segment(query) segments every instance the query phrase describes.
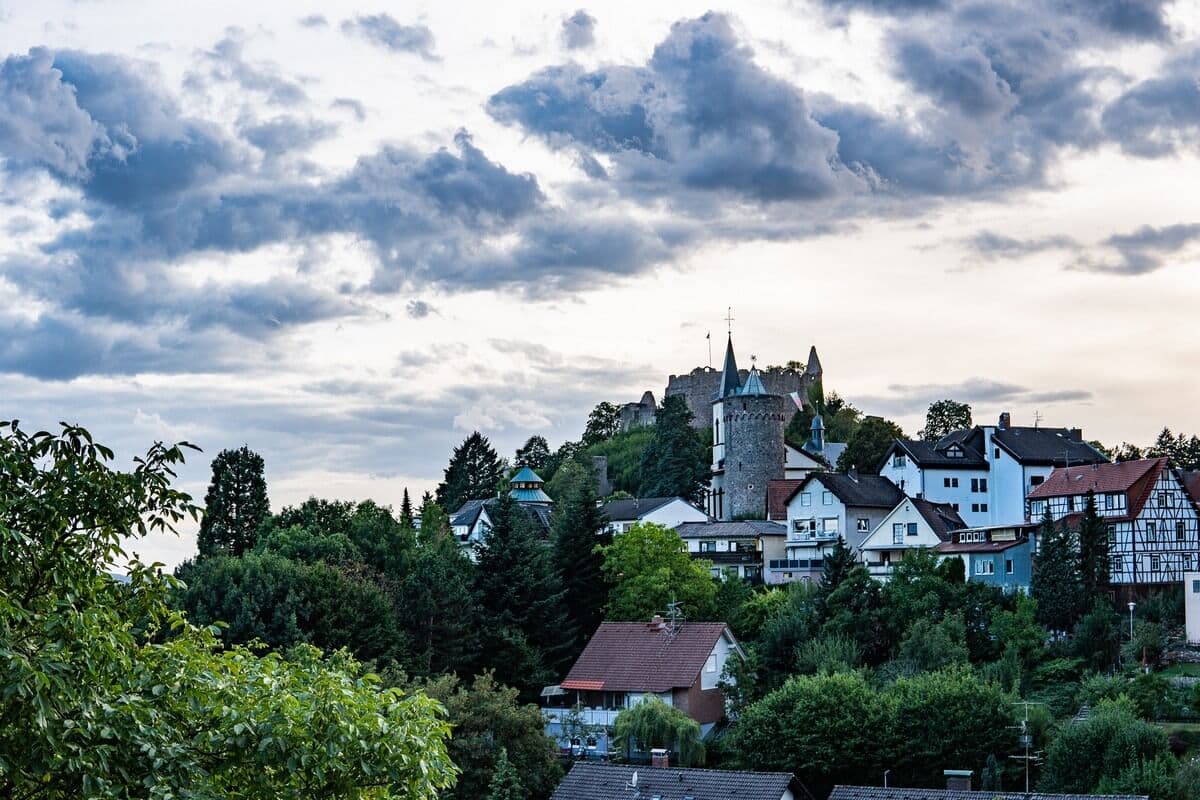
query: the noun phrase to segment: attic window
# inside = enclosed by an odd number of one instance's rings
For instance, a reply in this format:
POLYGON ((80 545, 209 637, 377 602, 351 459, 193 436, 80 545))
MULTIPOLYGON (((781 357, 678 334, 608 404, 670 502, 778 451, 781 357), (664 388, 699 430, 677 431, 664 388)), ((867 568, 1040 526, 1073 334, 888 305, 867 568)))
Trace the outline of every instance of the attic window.
POLYGON ((963 451, 958 445, 954 445, 946 450, 946 455, 951 458, 962 458, 964 455, 963 451))

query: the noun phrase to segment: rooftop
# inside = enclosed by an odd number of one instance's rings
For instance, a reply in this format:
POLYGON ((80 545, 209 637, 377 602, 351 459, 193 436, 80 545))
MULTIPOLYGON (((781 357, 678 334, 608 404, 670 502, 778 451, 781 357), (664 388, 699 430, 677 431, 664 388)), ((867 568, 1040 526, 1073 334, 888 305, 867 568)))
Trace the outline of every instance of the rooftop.
POLYGON ((796 778, 788 773, 767 773, 685 768, 668 768, 576 762, 553 794, 550 800, 610 800, 634 796, 629 787, 636 773, 639 793, 643 797, 657 797, 663 800, 683 800, 688 797, 697 800, 780 800, 787 790, 797 788, 796 778))
POLYGON ((600 625, 561 684, 562 689, 596 691, 641 691, 664 692, 676 688, 687 688, 693 685, 721 636, 727 633, 727 626, 720 622, 683 622, 673 636, 665 623, 645 622, 605 622, 600 625))
POLYGON ((829 796, 829 800, 1088 800, 1103 798, 1109 800, 1148 800, 1147 796, 1125 795, 1095 795, 1004 792, 973 790, 932 789, 892 787, 835 786, 832 792, 829 796))
POLYGON ((839 473, 814 473, 804 483, 819 482, 846 506, 862 507, 893 508, 905 497, 902 491, 887 478, 877 475, 852 473, 847 474, 839 473))
POLYGON ((676 500, 687 503, 683 498, 673 496, 671 497, 635 498, 615 500, 604 503, 602 509, 610 522, 634 521, 676 500))
POLYGON ((678 524, 675 529, 682 538, 755 538, 762 535, 772 535, 785 536, 787 532, 786 526, 772 521, 756 520, 734 521, 686 522, 678 524))
POLYGON ((1030 492, 1029 499, 1042 499, 1053 497, 1085 494, 1090 491, 1100 494, 1111 492, 1126 492, 1152 473, 1155 477, 1167 466, 1167 458, 1143 459, 1112 464, 1085 465, 1055 469, 1045 481, 1030 492))

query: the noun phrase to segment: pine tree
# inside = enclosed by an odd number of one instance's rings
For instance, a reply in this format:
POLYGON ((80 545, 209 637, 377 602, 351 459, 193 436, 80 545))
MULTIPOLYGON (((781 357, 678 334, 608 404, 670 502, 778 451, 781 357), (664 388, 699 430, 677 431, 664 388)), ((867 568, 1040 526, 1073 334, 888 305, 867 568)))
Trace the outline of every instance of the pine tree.
POLYGON ((478 612, 472 596, 473 565, 447 531, 436 521, 436 513, 443 513, 435 504, 429 504, 438 511, 431 517, 429 529, 422 527, 422 541, 413 560, 412 569, 405 575, 397 589, 397 612, 399 624, 410 636, 413 668, 425 675, 454 672, 467 672, 476 659, 478 639, 478 612))
POLYGON ((527 800, 528 795, 525 791, 515 766, 509 761, 506 748, 501 747, 492 778, 489 784, 487 800, 527 800))
POLYGON ((1061 632, 1072 630, 1080 614, 1081 584, 1080 580, 1078 555, 1072 544, 1071 534, 1055 524, 1047 507, 1038 535, 1038 554, 1035 561, 1032 583, 1032 593, 1037 602, 1038 621, 1052 630, 1061 632))
POLYGON ((664 399, 656 418, 654 437, 642 453, 640 496, 645 497, 664 497, 679 496, 695 503, 701 503, 710 475, 709 460, 702 442, 691 424, 693 417, 682 395, 674 395, 664 399))
POLYGON ((1094 492, 1088 491, 1084 511, 1077 534, 1079 550, 1079 573, 1083 593, 1081 608, 1090 608, 1093 603, 1102 593, 1109 582, 1109 541, 1106 523, 1097 510, 1094 492))
POLYGON ((534 533, 524 510, 509 495, 503 495, 487 508, 492 522, 477 550, 478 560, 475 576, 475 596, 480 608, 482 636, 481 650, 489 667, 494 667, 499 682, 520 688, 526 698, 532 700, 541 687, 558 679, 570 656, 575 634, 569 623, 564 604, 564 592, 551 559, 551 551, 534 533))
POLYGON ((411 501, 407 487, 404 487, 400 512, 400 520, 402 527, 410 530, 415 528, 415 523, 411 501))
POLYGON ((817 598, 818 608, 822 608, 825 601, 833 591, 837 589, 857 564, 853 552, 845 543, 844 538, 839 535, 838 539, 833 548, 824 555, 821 579, 818 588, 817 598))
POLYGON ((598 506, 594 477, 586 467, 570 461, 560 471, 561 491, 553 518, 551 538, 554 546, 554 562, 565 592, 565 609, 577 636, 574 651, 578 652, 602 620, 609 588, 602 571, 603 556, 595 550, 598 545, 608 545, 611 541, 603 514, 598 506))
POLYGON ((527 466, 536 471, 543 470, 551 456, 547 440, 538 434, 528 438, 523 446, 516 451, 514 461, 516 468, 527 466))
POLYGON ((454 450, 448 466, 444 473, 444 480, 437 488, 437 500, 448 513, 452 513, 468 500, 492 498, 496 495, 498 486, 503 476, 503 464, 485 436, 476 431, 466 438, 462 444, 454 450))
POLYGON ((245 446, 235 450, 224 450, 212 461, 212 477, 205 499, 205 510, 198 536, 198 548, 201 556, 226 553, 238 556, 254 546, 263 527, 270 515, 262 457, 245 446))

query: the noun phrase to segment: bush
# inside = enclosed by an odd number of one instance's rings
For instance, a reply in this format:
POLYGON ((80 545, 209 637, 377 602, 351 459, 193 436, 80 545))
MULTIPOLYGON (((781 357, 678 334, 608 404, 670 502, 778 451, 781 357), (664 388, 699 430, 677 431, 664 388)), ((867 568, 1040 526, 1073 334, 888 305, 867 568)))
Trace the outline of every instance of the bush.
POLYGON ((1168 753, 1166 736, 1162 729, 1139 719, 1132 703, 1126 697, 1114 701, 1102 700, 1086 720, 1063 727, 1048 749, 1045 767, 1038 787, 1040 791, 1085 794, 1095 792, 1103 779, 1119 779, 1126 770, 1142 761, 1153 760, 1168 753))
POLYGON ((1158 623, 1140 621, 1135 624, 1133 640, 1124 646, 1123 654, 1128 663, 1143 663, 1152 667, 1158 665, 1166 649, 1166 635, 1163 626, 1158 623))
POLYGON ((827 674, 851 671, 861 665, 861 652, 857 643, 849 637, 838 635, 825 635, 805 642, 796 648, 796 669, 801 674, 827 674))

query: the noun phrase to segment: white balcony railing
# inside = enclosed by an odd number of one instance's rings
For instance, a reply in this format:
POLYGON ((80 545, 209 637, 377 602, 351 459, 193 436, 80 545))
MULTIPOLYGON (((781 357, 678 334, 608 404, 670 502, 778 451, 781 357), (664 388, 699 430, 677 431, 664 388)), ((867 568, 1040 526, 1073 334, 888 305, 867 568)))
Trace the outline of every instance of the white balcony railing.
MULTIPOLYGON (((578 710, 580 722, 586 726, 593 726, 612 727, 620 710, 583 708, 578 710)), ((542 708, 542 713, 547 722, 561 724, 564 718, 574 713, 577 709, 571 708, 542 708)))

